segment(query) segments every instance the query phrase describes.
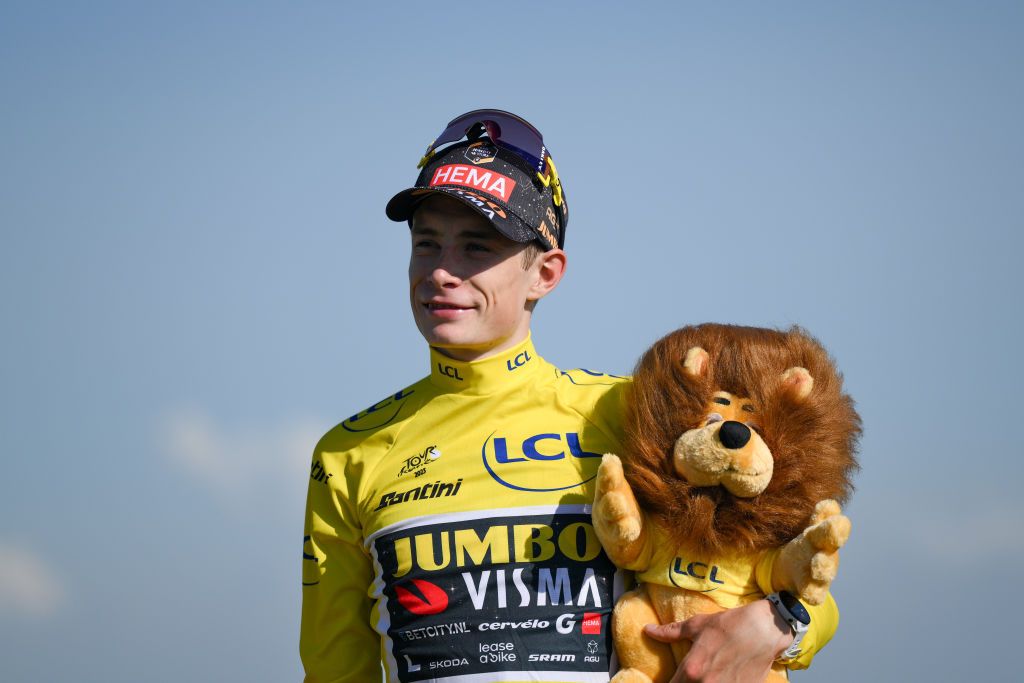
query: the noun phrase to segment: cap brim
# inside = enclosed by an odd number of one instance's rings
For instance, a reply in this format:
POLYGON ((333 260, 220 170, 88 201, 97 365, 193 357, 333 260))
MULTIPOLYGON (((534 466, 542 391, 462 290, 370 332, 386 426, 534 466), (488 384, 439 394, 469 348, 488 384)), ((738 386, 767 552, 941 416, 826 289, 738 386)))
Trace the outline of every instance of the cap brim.
POLYGON ((505 219, 499 218, 471 201, 458 189, 441 187, 428 189, 414 187, 402 191, 393 196, 387 205, 385 211, 388 218, 395 222, 409 221, 411 226, 411 219, 419 204, 431 195, 440 194, 454 198, 475 211, 489 221, 501 234, 515 242, 525 243, 538 239, 536 233, 514 214, 507 210, 505 219))

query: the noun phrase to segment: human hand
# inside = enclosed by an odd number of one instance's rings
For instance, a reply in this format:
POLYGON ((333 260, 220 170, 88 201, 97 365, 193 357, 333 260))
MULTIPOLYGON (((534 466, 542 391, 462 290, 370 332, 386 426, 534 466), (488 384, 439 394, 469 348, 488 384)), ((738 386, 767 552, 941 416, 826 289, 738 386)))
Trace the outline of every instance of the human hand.
POLYGON ((778 616, 767 600, 757 600, 747 605, 711 614, 696 615, 685 621, 659 625, 647 625, 644 630, 646 634, 659 641, 669 643, 682 640, 693 641, 690 650, 679 666, 670 683, 682 683, 699 682, 762 683, 768 676, 774 660, 792 644, 793 634, 787 623, 778 616))

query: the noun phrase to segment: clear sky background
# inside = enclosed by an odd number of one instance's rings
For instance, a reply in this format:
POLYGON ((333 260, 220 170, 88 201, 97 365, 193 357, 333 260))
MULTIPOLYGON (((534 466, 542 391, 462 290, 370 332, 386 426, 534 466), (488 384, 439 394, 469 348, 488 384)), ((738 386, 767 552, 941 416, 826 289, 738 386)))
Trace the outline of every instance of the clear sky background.
POLYGON ((302 514, 311 448, 325 429, 427 373, 427 352, 412 323, 406 296, 407 229, 383 216, 386 199, 412 182, 422 150, 453 115, 487 105, 516 111, 541 128, 563 175, 571 208, 568 278, 537 311, 533 340, 556 365, 627 373, 646 346, 676 326, 707 320, 777 326, 800 323, 826 343, 842 369, 866 425, 856 492, 848 509, 854 528, 834 590, 843 618, 837 637, 798 681, 1020 680, 1020 577, 1024 571, 1024 451, 1020 439, 1024 191, 1024 5, 1017 2, 543 3, 2 3, 0 25, 0 679, 6 682, 295 681, 301 676, 297 652, 302 514))

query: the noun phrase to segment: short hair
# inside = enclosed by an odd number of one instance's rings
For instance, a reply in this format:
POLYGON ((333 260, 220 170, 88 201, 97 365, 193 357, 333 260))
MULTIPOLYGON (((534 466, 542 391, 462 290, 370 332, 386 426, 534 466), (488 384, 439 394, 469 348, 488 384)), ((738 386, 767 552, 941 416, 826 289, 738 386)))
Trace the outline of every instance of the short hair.
POLYGON ((524 270, 528 270, 540 255, 545 251, 542 245, 536 239, 528 243, 522 253, 522 258, 521 265, 524 270))

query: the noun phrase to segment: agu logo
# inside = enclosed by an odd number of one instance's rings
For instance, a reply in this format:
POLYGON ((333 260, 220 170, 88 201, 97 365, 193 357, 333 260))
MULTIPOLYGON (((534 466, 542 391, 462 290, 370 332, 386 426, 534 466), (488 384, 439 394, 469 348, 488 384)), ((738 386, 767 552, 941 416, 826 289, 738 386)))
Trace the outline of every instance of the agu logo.
POLYGON ((579 434, 575 432, 559 433, 543 433, 530 436, 522 440, 499 436, 492 432, 484 442, 481 453, 484 467, 494 480, 511 489, 527 491, 555 491, 574 488, 595 478, 601 454, 585 450, 581 443, 579 434), (548 462, 550 467, 528 466, 530 461, 548 462), (579 467, 578 459, 586 463, 579 467))
POLYGON ((395 586, 395 591, 399 603, 412 614, 423 616, 438 614, 447 609, 449 602, 448 596, 442 588, 428 581, 421 579, 412 579, 410 587, 395 586), (410 588, 416 589, 418 595, 414 592, 410 588))

